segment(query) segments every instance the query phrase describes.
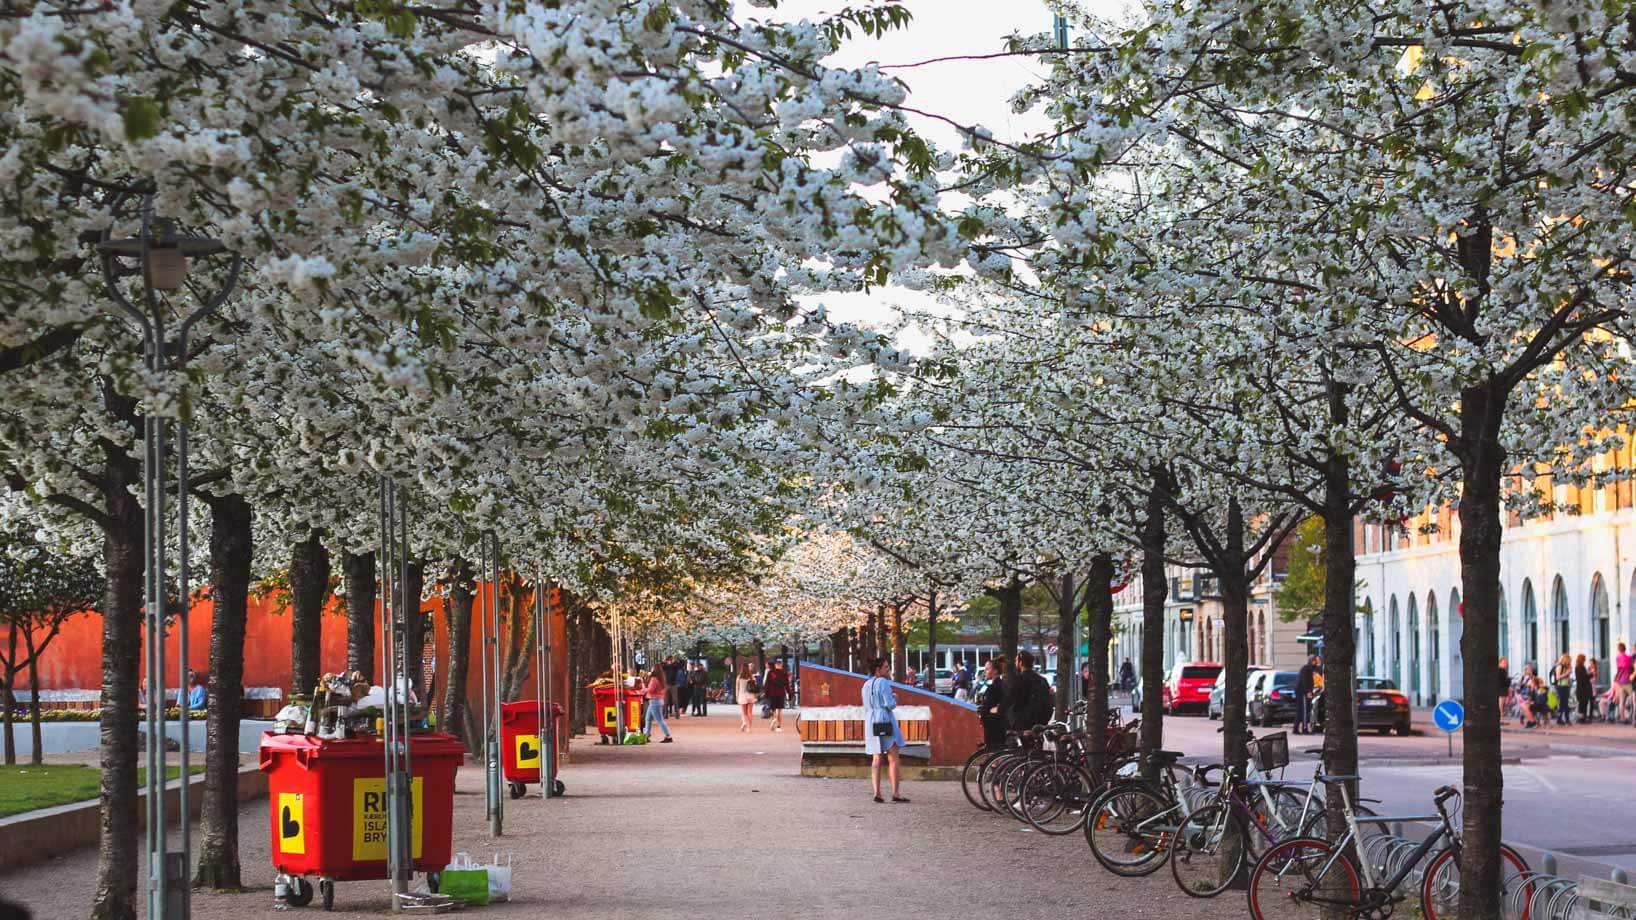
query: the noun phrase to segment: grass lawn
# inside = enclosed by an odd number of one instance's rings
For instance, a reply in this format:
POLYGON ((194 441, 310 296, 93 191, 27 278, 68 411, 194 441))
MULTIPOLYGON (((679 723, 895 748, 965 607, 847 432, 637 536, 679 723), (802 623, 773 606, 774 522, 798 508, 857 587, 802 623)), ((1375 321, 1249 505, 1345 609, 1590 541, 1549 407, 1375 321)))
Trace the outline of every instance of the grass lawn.
MULTIPOLYGON (((97 798, 99 794, 100 770, 85 764, 48 765, 42 766, 18 765, 0 767, 0 817, 52 806, 97 798)), ((179 767, 167 767, 167 779, 175 779, 179 774, 179 767)), ((204 765, 192 764, 190 773, 203 773, 204 765)), ((138 769, 138 786, 145 782, 145 769, 138 769)))

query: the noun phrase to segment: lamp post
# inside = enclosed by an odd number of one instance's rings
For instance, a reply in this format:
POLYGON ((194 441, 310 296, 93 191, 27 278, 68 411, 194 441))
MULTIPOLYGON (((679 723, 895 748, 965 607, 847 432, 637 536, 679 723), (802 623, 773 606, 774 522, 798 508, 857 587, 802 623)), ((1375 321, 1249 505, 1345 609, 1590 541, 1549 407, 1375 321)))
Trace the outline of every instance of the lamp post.
MULTIPOLYGON (((189 709, 187 705, 189 567, 188 562, 188 409, 184 398, 173 421, 152 410, 143 412, 144 523, 146 714, 146 840, 148 856, 148 916, 157 920, 185 920, 190 914, 189 872, 191 843, 189 821, 189 709), (167 556, 166 463, 173 467, 176 497, 178 681, 180 743, 179 850, 171 852, 165 828, 164 673, 168 568, 167 556), (175 446, 166 447, 173 434, 175 446)), ((243 261, 233 254, 221 286, 214 292, 188 283, 192 261, 228 253, 225 244, 216 239, 183 235, 174 221, 154 216, 154 194, 151 187, 115 198, 110 212, 117 223, 134 201, 139 228, 136 237, 115 239, 112 222, 103 232, 97 246, 108 295, 121 310, 135 320, 143 335, 145 369, 156 379, 184 370, 188 360, 188 338, 194 324, 217 310, 234 289, 243 261), (181 321, 171 330, 172 296, 184 287, 199 305, 190 312, 175 310, 181 321), (140 306, 127 297, 120 279, 141 276, 140 306)))

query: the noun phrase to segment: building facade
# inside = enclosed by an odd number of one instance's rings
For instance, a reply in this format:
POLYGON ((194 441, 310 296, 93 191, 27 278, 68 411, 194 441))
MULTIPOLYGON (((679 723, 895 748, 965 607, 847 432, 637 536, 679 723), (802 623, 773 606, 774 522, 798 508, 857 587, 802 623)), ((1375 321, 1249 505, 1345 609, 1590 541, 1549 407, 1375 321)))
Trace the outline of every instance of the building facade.
MULTIPOLYGON (((1194 661, 1222 662, 1224 655, 1223 607, 1215 587, 1215 579, 1207 572, 1179 566, 1168 566, 1163 659, 1166 670, 1176 663, 1194 661)), ((1283 669, 1298 669, 1310 647, 1299 639, 1306 632, 1304 619, 1285 623, 1278 613, 1275 591, 1285 572, 1285 548, 1279 548, 1272 562, 1252 585, 1249 614, 1249 663, 1283 669)), ((1138 575, 1115 596, 1113 660, 1116 669, 1126 658, 1139 668, 1142 645, 1142 578, 1138 575)))
MULTIPOLYGON (((1543 675, 1563 653, 1597 659, 1601 688, 1609 685, 1614 648, 1630 635, 1627 612, 1636 601, 1636 567, 1631 562, 1636 543, 1636 518, 1629 481, 1596 488, 1544 484, 1557 509, 1527 520, 1512 512, 1502 537, 1499 654, 1508 658, 1513 680, 1530 663, 1543 675)), ((1460 569, 1458 552, 1460 523, 1457 512, 1444 508, 1418 515, 1401 528, 1360 522, 1353 529, 1359 556, 1358 665, 1363 672, 1393 677, 1420 706, 1462 696, 1460 569)))

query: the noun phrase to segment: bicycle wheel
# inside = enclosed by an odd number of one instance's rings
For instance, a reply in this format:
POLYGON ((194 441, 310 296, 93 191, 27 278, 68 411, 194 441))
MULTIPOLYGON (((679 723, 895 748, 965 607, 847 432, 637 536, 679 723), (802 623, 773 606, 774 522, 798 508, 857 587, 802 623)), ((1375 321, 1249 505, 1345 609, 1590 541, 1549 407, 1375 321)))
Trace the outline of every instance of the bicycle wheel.
MULTIPOLYGON (((1457 916, 1460 885, 1460 875, 1456 847, 1450 846, 1440 851, 1427 866, 1422 887, 1422 910, 1426 920, 1444 920, 1457 916)), ((1502 844, 1500 849, 1501 859, 1501 893, 1503 897, 1515 884, 1530 885, 1523 877, 1529 870, 1525 860, 1510 847, 1502 844)), ((1528 920, 1528 903, 1524 897, 1522 915, 1517 920, 1528 920)))
POLYGON ((1207 804, 1189 814, 1180 822, 1169 864, 1176 881, 1183 893, 1193 897, 1206 898, 1217 896, 1240 878, 1247 859, 1247 843, 1251 833, 1239 815, 1222 802, 1207 804))
POLYGON ((1036 755, 1025 758, 1008 771, 1004 779, 1002 798, 1004 811, 1020 822, 1027 823, 1022 807, 1022 784, 1029 772, 1041 764, 1049 762, 1036 755))
POLYGON ((1159 870, 1169 856, 1176 825, 1181 816, 1179 805, 1144 784, 1127 784, 1105 792, 1091 808, 1085 823, 1085 836, 1094 856, 1102 866, 1117 875, 1128 877, 1144 876, 1159 870))
POLYGON ((1249 906, 1253 920, 1312 920, 1320 916, 1326 906, 1337 908, 1336 913, 1346 915, 1359 899, 1359 883, 1352 865, 1344 855, 1337 856, 1333 847, 1325 841, 1309 838, 1295 838, 1273 846, 1257 862, 1249 879, 1249 906))
POLYGON ((1089 776, 1083 769, 1070 764, 1042 764, 1031 772, 1023 783, 1023 813, 1027 822, 1039 832, 1055 836, 1066 835, 1078 829, 1085 816, 1094 797, 1093 787, 1089 776))
POLYGON ((961 780, 963 794, 973 806, 984 811, 992 811, 991 807, 982 799, 980 791, 980 777, 982 769, 989 761, 998 755, 999 751, 987 748, 978 748, 967 760, 963 768, 961 780))
POLYGON ((980 773, 978 785, 980 797, 987 810, 991 812, 995 810, 995 792, 994 783, 996 774, 1004 770, 1016 757, 1020 756, 1020 752, 1013 750, 1003 750, 994 757, 985 762, 980 773))

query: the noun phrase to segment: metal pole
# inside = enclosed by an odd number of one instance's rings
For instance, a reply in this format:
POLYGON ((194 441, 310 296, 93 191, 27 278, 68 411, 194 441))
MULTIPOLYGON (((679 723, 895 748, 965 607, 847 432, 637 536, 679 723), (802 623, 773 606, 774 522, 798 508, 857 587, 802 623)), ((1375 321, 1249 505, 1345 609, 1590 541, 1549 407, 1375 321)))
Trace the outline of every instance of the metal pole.
MULTIPOLYGON (((179 870, 180 882, 177 893, 181 906, 181 917, 190 917, 191 887, 187 880, 191 850, 191 828, 189 802, 190 782, 190 708, 188 700, 189 648, 188 626, 190 609, 189 530, 187 494, 188 490, 188 427, 184 414, 177 423, 178 582, 179 607, 178 622, 178 700, 180 741, 178 810, 180 830, 180 862, 179 870)), ((184 334, 179 341, 180 348, 185 349, 186 339, 184 334)))
POLYGON ((414 705, 408 697, 418 676, 412 678, 408 671, 407 649, 403 639, 408 617, 420 615, 420 598, 408 596, 410 555, 407 527, 407 493, 398 488, 398 548, 401 608, 397 621, 399 633, 397 641, 399 674, 395 679, 403 689, 403 696, 397 708, 400 720, 394 750, 398 780, 395 800, 397 821, 393 822, 389 811, 389 830, 397 835, 399 846, 399 861, 395 868, 395 877, 402 880, 401 892, 407 892, 409 880, 413 873, 412 829, 415 820, 413 798, 413 767, 410 726, 414 705))
POLYGON ((500 730, 502 714, 502 676, 499 636, 499 613, 498 594, 500 571, 498 535, 492 532, 487 533, 490 589, 486 614, 489 634, 487 639, 488 647, 485 651, 485 667, 493 668, 489 691, 492 695, 486 698, 487 717, 485 721, 486 787, 489 804, 489 821, 491 837, 503 835, 504 785, 501 774, 500 730))
POLYGON ((550 612, 550 583, 537 573, 536 582, 536 633, 538 637, 536 658, 537 708, 542 760, 540 764, 541 794, 544 799, 553 796, 555 773, 555 724, 550 705, 554 689, 552 682, 552 626, 550 612))

